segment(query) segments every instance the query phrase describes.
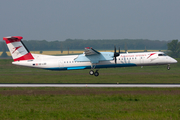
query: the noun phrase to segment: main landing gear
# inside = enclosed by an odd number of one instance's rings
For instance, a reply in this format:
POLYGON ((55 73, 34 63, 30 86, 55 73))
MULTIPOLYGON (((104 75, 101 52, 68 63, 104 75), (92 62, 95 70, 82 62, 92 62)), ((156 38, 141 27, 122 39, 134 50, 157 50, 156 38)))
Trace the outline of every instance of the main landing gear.
POLYGON ((97 77, 98 75, 99 77, 99 73, 98 70, 95 71, 95 73, 93 69, 95 69, 96 65, 91 64, 91 70, 89 72, 90 75, 93 75, 97 77))
POLYGON ((95 72, 92 70, 90 70, 89 73, 91 75, 93 75, 97 77, 98 75, 99 77, 99 73, 97 69, 95 72))

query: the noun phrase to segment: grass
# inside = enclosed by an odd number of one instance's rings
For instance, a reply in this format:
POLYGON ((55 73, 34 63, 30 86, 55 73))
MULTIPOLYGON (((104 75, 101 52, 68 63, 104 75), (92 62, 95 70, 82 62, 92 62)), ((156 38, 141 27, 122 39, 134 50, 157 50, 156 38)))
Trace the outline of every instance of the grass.
MULTIPOLYGON (((55 119, 78 119, 76 120, 85 119, 98 119, 102 120, 107 119, 122 119, 126 120, 133 119, 131 120, 158 119, 168 120, 171 119, 180 119, 180 88, 56 88, 47 87, 43 88, 0 88, 0 119, 48 119, 54 120, 55 119)), ((98 77, 88 75, 89 70, 65 71, 46 71, 46 70, 16 66, 11 64, 12 60, 6 59, 7 60, 0 59, 0 83, 180 83, 180 63, 171 65, 171 70, 167 71, 166 66, 144 66, 143 68, 139 67, 121 68, 100 69, 100 76, 98 77)), ((180 59, 176 60, 180 61, 180 59)))
POLYGON ((172 88, 168 89, 164 88, 111 88, 1 88, 0 93, 1 91, 0 106, 1 106, 0 113, 0 118, 3 119, 104 119, 152 119, 180 119, 180 104, 179 100, 180 90, 179 88, 172 88), (21 94, 22 90, 28 93, 25 95, 21 94), (15 90, 18 94, 12 94, 15 90), (36 91, 44 92, 40 94, 36 91), (47 91, 51 91, 51 93, 46 93, 47 91), (8 91, 9 94, 5 93, 8 91))
MULTIPOLYGON (((4 60, 0 58, 0 83, 180 83, 180 63, 174 64, 171 65, 171 70, 166 70, 167 65, 159 66, 144 66, 142 69, 140 66, 136 67, 116 68, 101 69, 99 70, 100 76, 97 77, 89 75, 89 70, 84 70, 64 71, 49 71, 41 69, 32 68, 17 66, 11 64, 12 60, 8 59, 4 60)), ((180 58, 176 60, 180 61, 180 58)))

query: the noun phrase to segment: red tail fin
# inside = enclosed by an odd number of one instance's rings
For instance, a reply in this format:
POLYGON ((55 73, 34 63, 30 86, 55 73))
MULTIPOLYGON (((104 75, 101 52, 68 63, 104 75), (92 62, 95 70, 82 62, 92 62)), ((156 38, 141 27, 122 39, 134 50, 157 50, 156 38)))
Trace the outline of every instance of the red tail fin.
POLYGON ((26 47, 21 40, 23 37, 19 36, 10 36, 8 37, 3 37, 3 41, 4 39, 6 43, 12 56, 14 60, 15 61, 30 60, 34 59, 34 58, 26 47))

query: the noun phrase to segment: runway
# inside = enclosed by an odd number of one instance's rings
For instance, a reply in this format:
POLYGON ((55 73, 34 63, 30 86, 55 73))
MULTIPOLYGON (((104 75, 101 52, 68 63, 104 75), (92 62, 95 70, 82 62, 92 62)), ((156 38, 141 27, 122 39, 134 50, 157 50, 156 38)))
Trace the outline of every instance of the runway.
POLYGON ((180 84, 40 84, 42 83, 34 84, 26 84, 22 83, 24 84, 0 84, 0 87, 100 87, 98 88, 103 87, 118 87, 116 88, 121 87, 121 88, 124 87, 144 87, 159 88, 175 88, 180 87, 180 84))

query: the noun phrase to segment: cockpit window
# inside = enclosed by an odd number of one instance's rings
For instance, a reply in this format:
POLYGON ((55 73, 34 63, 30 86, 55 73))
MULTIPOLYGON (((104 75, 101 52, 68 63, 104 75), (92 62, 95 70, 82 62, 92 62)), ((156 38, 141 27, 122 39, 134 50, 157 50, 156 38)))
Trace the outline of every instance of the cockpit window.
POLYGON ((168 56, 165 54, 158 54, 158 56, 168 56))

